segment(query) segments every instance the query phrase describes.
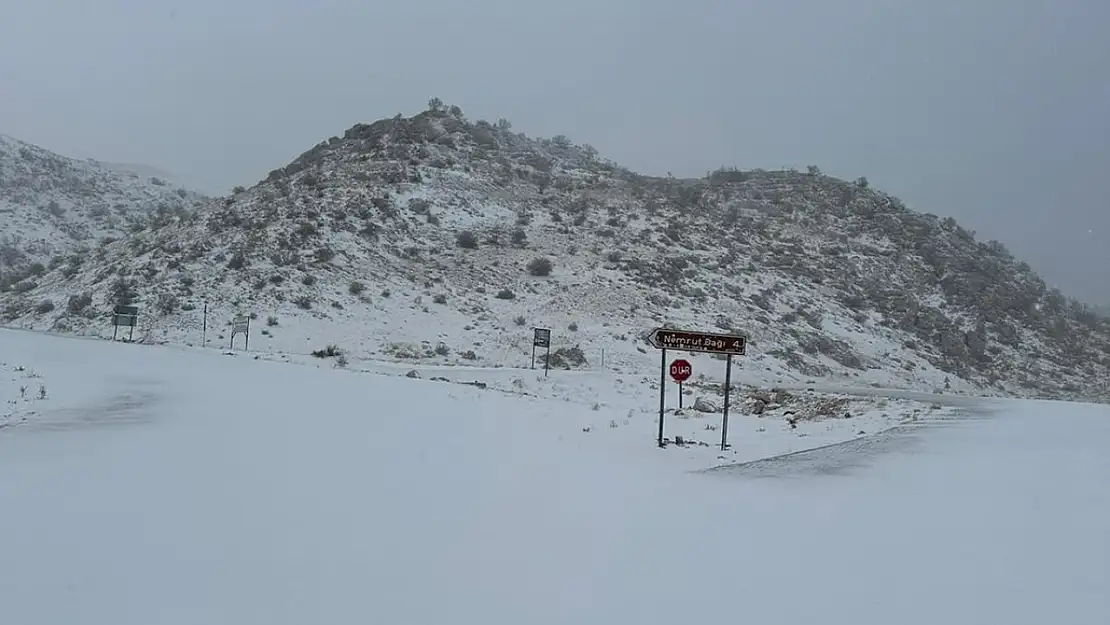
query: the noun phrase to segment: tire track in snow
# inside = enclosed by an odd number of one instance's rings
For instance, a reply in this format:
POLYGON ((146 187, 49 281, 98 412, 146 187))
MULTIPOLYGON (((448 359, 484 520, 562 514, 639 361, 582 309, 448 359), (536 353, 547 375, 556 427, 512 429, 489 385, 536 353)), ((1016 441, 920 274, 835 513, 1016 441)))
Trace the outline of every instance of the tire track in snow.
POLYGON ((753 478, 775 478, 844 475, 869 468, 875 459, 884 454, 913 452, 921 446, 928 429, 952 426, 967 422, 992 418, 1001 408, 979 398, 960 397, 949 405, 957 405, 961 408, 949 415, 934 416, 906 423, 902 423, 870 435, 809 449, 749 461, 719 465, 694 472, 704 474, 738 476, 753 478))

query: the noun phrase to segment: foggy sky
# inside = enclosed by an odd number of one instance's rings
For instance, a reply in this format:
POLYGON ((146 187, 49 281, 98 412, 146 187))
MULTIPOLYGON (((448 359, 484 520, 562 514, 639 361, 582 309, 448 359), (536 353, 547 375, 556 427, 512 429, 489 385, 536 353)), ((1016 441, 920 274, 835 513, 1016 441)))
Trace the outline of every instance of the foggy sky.
POLYGON ((1065 292, 1094 302, 1110 303, 1110 85, 1110 1, 1096 0, 497 0, 384 2, 376 0, 0 0, 0 131, 67 155, 158 166, 211 193, 225 193, 234 185, 250 186, 316 143, 359 123, 422 110, 432 95, 462 107, 471 119, 506 117, 530 136, 566 135, 641 173, 699 176, 721 165, 774 168, 815 164, 827 173, 848 178, 867 176, 872 185, 899 196, 914 210, 954 216, 984 239, 998 238, 1065 292))

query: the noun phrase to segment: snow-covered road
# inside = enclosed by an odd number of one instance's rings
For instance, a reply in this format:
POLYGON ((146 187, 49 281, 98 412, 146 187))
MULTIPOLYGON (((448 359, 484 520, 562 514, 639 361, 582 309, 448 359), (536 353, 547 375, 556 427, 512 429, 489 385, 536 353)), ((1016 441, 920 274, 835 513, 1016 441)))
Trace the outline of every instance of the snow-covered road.
MULTIPOLYGON (((359 622, 426 624, 458 623, 603 624, 749 621, 780 625, 1084 624, 1110 622, 1110 459, 1110 408, 1080 404, 991 400, 983 412, 946 419, 924 416, 916 425, 821 451, 701 474, 674 460, 683 450, 654 448, 650 420, 586 435, 577 420, 602 412, 561 400, 512 396, 455 384, 301 367, 216 354, 0 333, 3 361, 26 367, 2 382, 6 401, 14 384, 40 381, 50 390, 45 400, 15 400, 27 421, 0 431, 0 622, 22 625, 283 624, 359 622)), ((751 432, 737 442, 753 455, 794 434, 768 431, 762 442, 751 432)))

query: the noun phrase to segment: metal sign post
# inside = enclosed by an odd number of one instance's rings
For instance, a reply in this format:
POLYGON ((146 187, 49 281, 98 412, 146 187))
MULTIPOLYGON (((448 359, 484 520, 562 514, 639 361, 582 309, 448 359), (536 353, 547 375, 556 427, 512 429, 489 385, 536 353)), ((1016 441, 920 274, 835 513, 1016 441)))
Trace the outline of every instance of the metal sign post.
MULTIPOLYGON (((721 450, 728 449, 727 430, 731 381, 732 356, 743 356, 746 352, 747 337, 739 335, 697 332, 662 328, 655 328, 647 338, 648 343, 662 351, 660 393, 660 405, 658 443, 659 447, 665 447, 664 432, 665 391, 668 369, 666 359, 667 349, 690 352, 720 354, 726 356, 726 367, 723 412, 721 450)), ((671 365, 683 363, 688 366, 688 362, 680 360, 671 365)), ((686 370, 680 367, 678 372, 680 376, 686 370)), ((691 367, 683 381, 693 372, 691 367)))
POLYGON ((660 448, 665 448, 664 433, 665 405, 665 397, 667 366, 666 368, 667 352, 666 348, 662 348, 661 353, 661 365, 660 394, 659 411, 658 426, 657 443, 660 448))
POLYGON ((727 438, 728 426, 730 389, 731 385, 732 354, 727 354, 726 359, 725 390, 723 405, 723 413, 721 437, 721 451, 727 450, 727 438))

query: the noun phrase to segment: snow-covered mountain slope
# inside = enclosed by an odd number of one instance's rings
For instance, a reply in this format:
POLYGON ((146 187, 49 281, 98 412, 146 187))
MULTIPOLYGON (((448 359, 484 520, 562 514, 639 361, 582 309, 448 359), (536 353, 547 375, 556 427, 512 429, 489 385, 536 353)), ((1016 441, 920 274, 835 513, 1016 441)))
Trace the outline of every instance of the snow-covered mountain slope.
POLYGON ((154 176, 147 176, 135 168, 64 157, 37 146, 0 134, 0 290, 21 283, 27 288, 26 280, 41 274, 46 266, 59 266, 68 255, 94 248, 107 238, 119 238, 148 224, 151 220, 187 210, 203 198, 199 195, 154 176))
MULTIPOLYGON (((228 342, 227 323, 238 313, 257 317, 251 350, 305 354, 333 344, 350 360, 383 359, 503 366, 530 362, 532 326, 551 327, 563 361, 653 375, 659 360, 642 336, 655 325, 744 332, 751 340, 739 374, 741 381, 804 384, 823 378, 856 384, 1030 395, 1106 397, 1110 362, 1110 322, 1053 289, 996 242, 982 243, 953 220, 913 212, 861 179, 846 183, 818 172, 718 170, 700 179, 653 178, 634 174, 563 138, 533 139, 511 131, 509 122, 470 122, 459 109, 434 102, 421 114, 358 125, 318 145, 252 188, 206 204, 193 215, 176 215, 69 262, 1 298, 3 318, 17 326, 105 336, 112 333, 107 314, 116 302, 134 302, 142 308, 137 339, 200 343, 208 306, 207 340, 228 342)), ((697 357, 694 372, 719 380, 723 367, 718 359, 697 357)))

